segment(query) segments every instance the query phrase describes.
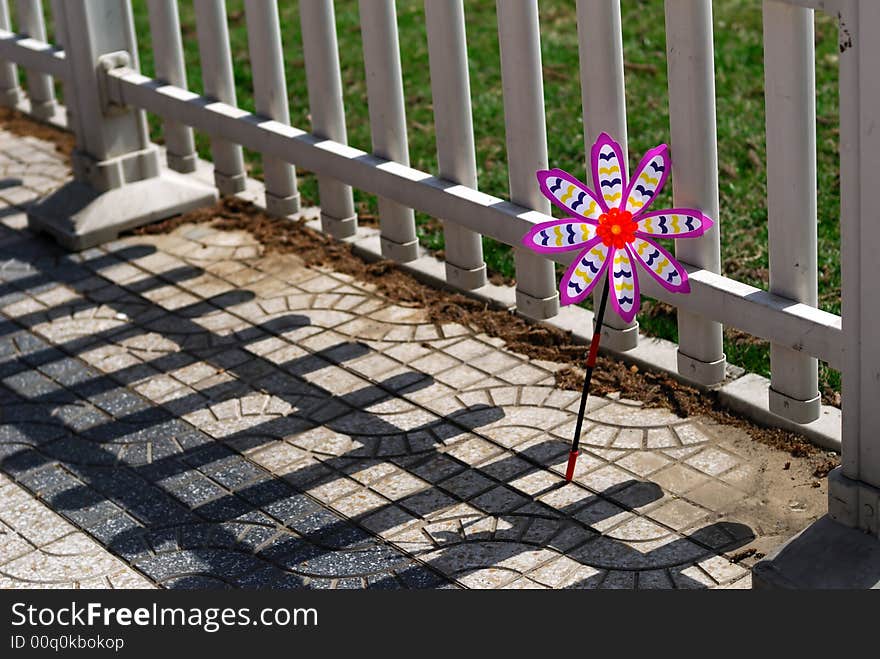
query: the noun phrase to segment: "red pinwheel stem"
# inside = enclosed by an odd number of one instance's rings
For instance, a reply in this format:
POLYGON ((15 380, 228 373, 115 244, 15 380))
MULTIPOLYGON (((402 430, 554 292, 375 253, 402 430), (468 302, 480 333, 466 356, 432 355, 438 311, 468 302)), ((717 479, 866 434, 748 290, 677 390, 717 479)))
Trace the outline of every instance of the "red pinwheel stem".
POLYGON ((571 482, 579 452, 579 446, 586 405, 588 399, 590 386, 598 351, 601 335, 603 321, 606 309, 609 292, 609 282, 606 276, 599 306, 594 318, 594 329, 587 360, 585 376, 575 430, 565 475, 566 480, 571 482))

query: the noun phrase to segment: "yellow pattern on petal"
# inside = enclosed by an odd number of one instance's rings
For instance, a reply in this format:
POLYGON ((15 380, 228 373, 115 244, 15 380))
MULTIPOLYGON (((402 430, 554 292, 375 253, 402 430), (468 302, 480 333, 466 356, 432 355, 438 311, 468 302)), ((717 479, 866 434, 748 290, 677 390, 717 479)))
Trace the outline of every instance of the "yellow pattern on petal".
POLYGON ((572 197, 575 191, 575 186, 570 185, 567 191, 564 196, 559 199, 564 204, 572 197))
POLYGON ((613 166, 606 167, 598 169, 600 174, 611 174, 620 172, 619 166, 615 165, 613 166))
POLYGON ((644 172, 640 175, 639 180, 643 180, 656 186, 659 181, 659 178, 652 178, 646 173, 648 172, 644 172))
POLYGON ((605 200, 609 202, 615 201, 621 197, 622 196, 620 192, 619 192, 612 195, 607 195, 605 196, 605 200))

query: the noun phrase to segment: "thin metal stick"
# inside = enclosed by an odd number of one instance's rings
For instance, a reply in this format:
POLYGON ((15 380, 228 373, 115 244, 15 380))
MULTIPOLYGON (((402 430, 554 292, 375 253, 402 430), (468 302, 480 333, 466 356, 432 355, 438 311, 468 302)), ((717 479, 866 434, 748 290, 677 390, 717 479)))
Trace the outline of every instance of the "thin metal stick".
POLYGON ((588 355, 584 382, 578 415, 567 466, 565 478, 571 482, 579 452, 579 446, 586 405, 588 399, 591 380, 595 365, 609 292, 609 282, 606 276, 598 310, 594 317, 594 330, 588 355))

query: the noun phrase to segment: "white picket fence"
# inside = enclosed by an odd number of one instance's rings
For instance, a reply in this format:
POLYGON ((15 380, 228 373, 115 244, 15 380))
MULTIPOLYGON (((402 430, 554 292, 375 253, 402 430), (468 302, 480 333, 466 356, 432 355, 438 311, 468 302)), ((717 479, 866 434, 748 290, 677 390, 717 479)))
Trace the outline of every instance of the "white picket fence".
MULTIPOLYGON (((244 189, 243 146, 263 155, 267 209, 284 216, 299 208, 294 165, 318 174, 322 229, 339 238, 354 236, 357 226, 352 187, 378 195, 382 254, 403 263, 419 257, 413 208, 444 220, 447 282, 460 289, 477 289, 486 283, 480 236, 486 236, 515 247, 517 311, 536 320, 554 317, 559 308, 552 262, 517 247, 532 224, 549 219, 549 205, 536 186, 533 172, 548 166, 537 0, 496 0, 510 187, 508 201, 477 190, 464 14, 462 0, 425 0, 425 14, 439 166, 434 175, 410 168, 394 0, 359 0, 373 153, 348 147, 332 0, 301 0, 299 7, 312 128, 290 126, 277 5, 270 0, 246 0, 245 9, 257 115, 237 108, 224 2, 217 0, 194 0, 204 97, 188 91, 176 0, 147 0, 157 79, 139 74, 131 9, 124 0, 53 0, 52 8, 59 44, 47 44, 40 0, 16 0, 17 23, 13 32, 6 0, 0 0, 0 101, 45 119, 56 111, 51 78, 63 81, 70 128, 76 133, 75 177, 95 193, 111 194, 125 187, 130 198, 154 205, 160 180, 174 199, 157 209, 108 220, 109 232, 63 233, 46 217, 32 219, 71 247, 80 247, 144 219, 181 210, 197 202, 174 177, 196 169, 193 129, 210 134, 216 188, 224 195, 244 189), (159 167, 157 151, 147 138, 144 110, 163 117, 168 169, 159 167), (16 64, 26 70, 27 102, 18 88, 16 64)), ((873 72, 880 59, 880 40, 865 38, 880 29, 880 4, 874 0, 764 0, 764 20, 770 291, 764 291, 720 275, 720 227, 676 246, 677 256, 688 265, 693 292, 686 296, 672 295, 645 277, 642 293, 678 307, 678 371, 707 386, 721 382, 726 374, 721 328, 728 325, 771 342, 770 410, 801 424, 819 416, 818 359, 843 372, 843 467, 834 476, 829 510, 840 521, 877 533, 880 511, 880 300, 873 288, 880 279, 880 210, 870 195, 880 184, 880 79, 873 72), (840 121, 843 318, 817 309, 817 238, 814 9, 840 18, 840 121)), ((700 208, 711 217, 719 216, 712 9, 710 0, 665 0, 671 150, 675 158, 674 205, 700 208)), ((577 0, 585 154, 600 131, 609 132, 626 145, 626 116, 619 0, 577 0)), ((639 328, 617 320, 605 327, 605 345, 621 350, 635 347, 639 328)))

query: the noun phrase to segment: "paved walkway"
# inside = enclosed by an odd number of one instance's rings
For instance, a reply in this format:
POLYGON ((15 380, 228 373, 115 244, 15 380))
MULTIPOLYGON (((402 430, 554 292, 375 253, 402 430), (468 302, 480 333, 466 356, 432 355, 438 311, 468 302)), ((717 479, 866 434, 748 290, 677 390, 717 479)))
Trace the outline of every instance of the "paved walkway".
POLYGON ((768 459, 740 432, 609 397, 592 401, 575 482, 565 485, 562 477, 579 394, 554 388, 554 365, 507 352, 493 339, 456 324, 431 324, 421 310, 399 306, 345 275, 305 267, 295 256, 267 256, 249 235, 187 224, 170 235, 128 238, 77 254, 67 254, 47 240, 28 234, 19 205, 59 184, 70 175, 50 146, 0 132, 0 199, 0 364, 0 587, 92 587, 541 588, 658 588, 749 587, 749 571, 739 560, 745 547, 765 548, 782 540, 779 527, 730 513, 762 506, 756 486, 768 459))

